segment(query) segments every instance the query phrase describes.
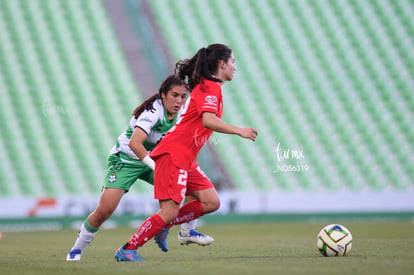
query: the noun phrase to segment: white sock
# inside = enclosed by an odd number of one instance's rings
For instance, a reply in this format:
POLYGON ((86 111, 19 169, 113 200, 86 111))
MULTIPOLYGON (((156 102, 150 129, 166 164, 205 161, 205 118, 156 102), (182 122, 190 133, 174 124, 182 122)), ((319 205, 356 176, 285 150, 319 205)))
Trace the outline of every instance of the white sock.
POLYGON ((84 224, 82 224, 79 233, 75 242, 74 245, 71 250, 75 249, 79 249, 82 251, 91 243, 97 233, 98 232, 89 232, 86 228, 84 224))
POLYGON ((181 231, 182 235, 188 235, 189 231, 196 228, 197 220, 197 219, 193 220, 192 220, 188 222, 181 224, 181 231))

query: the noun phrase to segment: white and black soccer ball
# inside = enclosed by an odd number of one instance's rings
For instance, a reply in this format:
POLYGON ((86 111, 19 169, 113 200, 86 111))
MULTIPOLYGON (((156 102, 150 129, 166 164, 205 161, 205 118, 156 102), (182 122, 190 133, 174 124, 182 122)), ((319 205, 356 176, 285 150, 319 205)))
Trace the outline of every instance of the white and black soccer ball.
POLYGON ((317 247, 321 254, 328 257, 335 256, 346 256, 350 251, 352 247, 352 236, 350 232, 347 228, 342 225, 338 224, 331 224, 324 227, 319 233, 317 237, 317 247))

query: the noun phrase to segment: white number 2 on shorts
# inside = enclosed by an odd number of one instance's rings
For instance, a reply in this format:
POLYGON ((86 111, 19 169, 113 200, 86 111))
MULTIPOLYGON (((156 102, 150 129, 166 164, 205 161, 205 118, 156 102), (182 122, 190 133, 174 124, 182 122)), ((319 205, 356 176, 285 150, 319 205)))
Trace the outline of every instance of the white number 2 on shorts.
POLYGON ((187 180, 187 171, 186 171, 182 169, 180 169, 180 173, 179 174, 177 183, 181 185, 182 185, 186 186, 187 180))

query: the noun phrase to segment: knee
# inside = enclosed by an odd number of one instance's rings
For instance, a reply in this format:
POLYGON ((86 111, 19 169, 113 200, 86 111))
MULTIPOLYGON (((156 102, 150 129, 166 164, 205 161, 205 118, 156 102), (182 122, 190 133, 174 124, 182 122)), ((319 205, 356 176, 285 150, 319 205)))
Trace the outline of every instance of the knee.
POLYGON ((113 213, 115 209, 104 207, 99 207, 94 211, 96 219, 100 220, 102 222, 107 220, 113 213))
POLYGON ((160 210, 157 213, 163 220, 166 224, 169 224, 171 222, 178 216, 179 212, 179 204, 173 203, 173 202, 168 205, 169 204, 161 204, 160 210))
POLYGON ((217 211, 220 207, 221 204, 219 199, 218 196, 216 200, 214 200, 213 205, 213 211, 217 211))
POLYGON ((217 211, 220 207, 220 201, 218 197, 216 197, 211 199, 206 203, 204 205, 204 210, 205 214, 217 211))

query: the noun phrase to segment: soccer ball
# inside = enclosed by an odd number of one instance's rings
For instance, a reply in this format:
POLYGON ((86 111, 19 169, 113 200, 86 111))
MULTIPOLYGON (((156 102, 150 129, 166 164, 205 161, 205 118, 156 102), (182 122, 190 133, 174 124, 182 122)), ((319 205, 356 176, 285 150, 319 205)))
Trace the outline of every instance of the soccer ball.
POLYGON ((324 227, 319 233, 317 239, 317 247, 322 255, 327 257, 336 256, 346 256, 350 251, 352 247, 352 236, 350 232, 347 228, 342 225, 338 224, 331 224, 324 227))

